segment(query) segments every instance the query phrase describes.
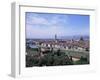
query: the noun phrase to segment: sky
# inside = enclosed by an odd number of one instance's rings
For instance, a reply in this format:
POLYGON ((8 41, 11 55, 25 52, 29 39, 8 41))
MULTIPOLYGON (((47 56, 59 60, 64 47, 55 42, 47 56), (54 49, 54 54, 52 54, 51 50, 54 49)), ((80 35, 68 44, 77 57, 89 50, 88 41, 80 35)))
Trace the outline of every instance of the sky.
POLYGON ((73 14, 66 14, 50 13, 39 13, 31 12, 27 12, 25 13, 25 17, 26 33, 26 38, 53 38, 55 35, 56 33, 56 35, 61 37, 62 36, 75 36, 80 35, 85 36, 83 35, 89 36, 89 15, 85 15, 73 14))

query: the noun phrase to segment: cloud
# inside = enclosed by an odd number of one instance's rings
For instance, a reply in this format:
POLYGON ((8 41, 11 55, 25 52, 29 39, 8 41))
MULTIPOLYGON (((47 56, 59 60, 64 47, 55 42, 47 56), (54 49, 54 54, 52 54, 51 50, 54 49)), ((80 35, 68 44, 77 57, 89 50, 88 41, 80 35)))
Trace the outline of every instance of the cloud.
POLYGON ((45 18, 32 16, 31 18, 27 19, 27 22, 25 23, 32 25, 39 25, 44 24, 48 24, 48 22, 45 18))
MULTIPOLYGON (((57 25, 55 26, 60 26, 64 24, 67 24, 68 21, 66 20, 68 19, 67 16, 65 20, 65 18, 61 18, 63 17, 58 15, 54 16, 51 16, 47 18, 43 16, 47 15, 45 14, 41 15, 34 13, 31 15, 27 15, 26 22, 26 24, 35 25, 39 25, 50 26, 48 27, 52 26, 50 27, 57 25)), ((48 14, 48 16, 49 16, 49 15, 48 14)))

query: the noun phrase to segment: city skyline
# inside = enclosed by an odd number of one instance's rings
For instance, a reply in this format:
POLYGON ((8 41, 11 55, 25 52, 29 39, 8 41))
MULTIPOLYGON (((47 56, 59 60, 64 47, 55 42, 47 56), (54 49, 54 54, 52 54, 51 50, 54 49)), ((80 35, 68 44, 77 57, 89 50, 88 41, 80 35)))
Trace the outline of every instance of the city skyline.
POLYGON ((44 13, 38 13, 30 12, 26 12, 26 16, 25 14, 26 20, 26 38, 54 38, 55 33, 58 37, 65 36, 65 37, 68 36, 75 36, 79 35, 82 36, 86 35, 84 36, 89 36, 89 15, 80 15, 76 14, 78 15, 74 14, 60 14, 56 13, 58 14, 44 13))

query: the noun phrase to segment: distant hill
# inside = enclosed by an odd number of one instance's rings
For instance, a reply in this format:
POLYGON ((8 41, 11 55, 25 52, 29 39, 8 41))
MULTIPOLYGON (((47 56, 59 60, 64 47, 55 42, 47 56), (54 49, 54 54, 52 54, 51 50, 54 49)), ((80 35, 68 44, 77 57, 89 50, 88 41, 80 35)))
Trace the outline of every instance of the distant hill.
POLYGON ((83 37, 84 40, 89 40, 89 36, 84 36, 79 35, 75 36, 59 36, 58 39, 66 39, 71 40, 69 39, 79 40, 81 36, 82 37, 83 37))
MULTIPOLYGON (((89 36, 85 35, 84 36, 80 35, 76 35, 74 36, 57 36, 57 39, 69 40, 73 39, 74 40, 79 40, 82 36, 84 40, 89 40, 89 36)), ((33 40, 31 39, 38 40, 54 40, 56 38, 52 37, 54 38, 25 38, 28 40, 33 40)))

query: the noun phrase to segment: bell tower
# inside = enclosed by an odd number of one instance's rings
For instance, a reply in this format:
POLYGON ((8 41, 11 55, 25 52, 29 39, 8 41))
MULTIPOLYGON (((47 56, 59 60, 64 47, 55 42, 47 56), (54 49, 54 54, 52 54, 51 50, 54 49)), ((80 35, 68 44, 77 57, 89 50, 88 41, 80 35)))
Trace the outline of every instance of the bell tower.
POLYGON ((55 40, 57 40, 57 35, 55 33, 55 40))
POLYGON ((55 41, 57 44, 57 35, 55 33, 55 41))

